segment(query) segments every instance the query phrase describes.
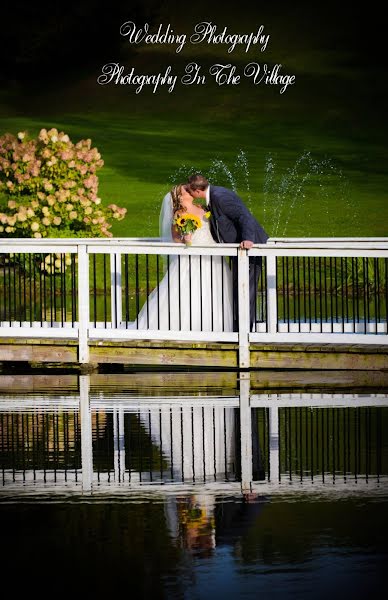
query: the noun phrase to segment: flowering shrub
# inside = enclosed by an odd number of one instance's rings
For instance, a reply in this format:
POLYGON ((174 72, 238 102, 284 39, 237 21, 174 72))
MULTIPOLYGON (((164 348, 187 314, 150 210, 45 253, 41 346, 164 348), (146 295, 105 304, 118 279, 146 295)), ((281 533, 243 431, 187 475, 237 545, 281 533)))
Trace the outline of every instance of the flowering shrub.
POLYGON ((8 133, 0 137, 0 236, 15 237, 87 237, 112 236, 110 219, 122 220, 127 211, 113 203, 104 208, 98 195, 98 178, 96 173, 104 164, 100 154, 96 148, 92 148, 90 138, 73 144, 67 135, 54 129, 42 129, 36 139, 29 139, 26 132, 19 132, 17 136, 8 133))

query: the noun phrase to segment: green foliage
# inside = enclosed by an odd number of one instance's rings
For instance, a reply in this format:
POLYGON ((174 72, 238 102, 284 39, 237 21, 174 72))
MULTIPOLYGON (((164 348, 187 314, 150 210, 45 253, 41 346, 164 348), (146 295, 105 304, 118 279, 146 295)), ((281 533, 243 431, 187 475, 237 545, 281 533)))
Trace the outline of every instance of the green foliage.
POLYGON ((29 139, 27 133, 22 131, 15 135, 8 133, 0 137, 0 235, 7 237, 88 237, 111 236, 111 219, 123 220, 127 210, 114 204, 104 207, 98 195, 98 178, 96 174, 104 163, 98 150, 92 147, 90 139, 82 140, 73 145, 68 135, 54 128, 48 131, 42 128, 36 139, 29 139))

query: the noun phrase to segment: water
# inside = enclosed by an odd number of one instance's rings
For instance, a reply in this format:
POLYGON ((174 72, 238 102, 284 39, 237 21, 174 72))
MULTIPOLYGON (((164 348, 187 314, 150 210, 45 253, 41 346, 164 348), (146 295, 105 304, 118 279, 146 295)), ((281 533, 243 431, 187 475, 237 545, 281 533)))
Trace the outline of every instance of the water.
POLYGON ((339 234, 335 229, 335 223, 332 217, 334 205, 341 204, 341 209, 347 220, 347 228, 359 222, 359 211, 357 205, 351 200, 347 181, 340 168, 336 166, 334 161, 328 158, 319 159, 314 157, 310 151, 305 151, 297 158, 291 167, 284 169, 277 163, 276 156, 269 154, 265 159, 262 196, 253 200, 250 182, 250 168, 247 153, 241 148, 231 164, 217 157, 212 159, 208 168, 202 169, 197 165, 182 164, 170 177, 171 186, 186 181, 189 173, 202 172, 212 185, 220 185, 231 189, 240 195, 248 208, 263 224, 267 224, 271 237, 283 237, 289 235, 289 231, 295 228, 293 221, 294 213, 303 217, 303 229, 305 237, 312 234, 312 225, 318 210, 323 229, 320 237, 332 237, 339 234), (307 225, 311 221, 311 228, 307 225))
POLYGON ((319 383, 318 373, 310 389, 292 389, 292 375, 279 373, 276 380, 284 379, 282 387, 266 390, 262 375, 227 373, 127 373, 118 374, 72 375, 0 375, 0 525, 2 533, 2 569, 9 581, 17 582, 19 593, 29 593, 32 585, 57 591, 59 580, 67 594, 76 587, 77 593, 104 594, 123 589, 138 597, 181 598, 328 598, 350 594, 354 598, 377 597, 379 585, 387 584, 388 485, 388 395, 384 389, 362 388, 334 390, 319 383))

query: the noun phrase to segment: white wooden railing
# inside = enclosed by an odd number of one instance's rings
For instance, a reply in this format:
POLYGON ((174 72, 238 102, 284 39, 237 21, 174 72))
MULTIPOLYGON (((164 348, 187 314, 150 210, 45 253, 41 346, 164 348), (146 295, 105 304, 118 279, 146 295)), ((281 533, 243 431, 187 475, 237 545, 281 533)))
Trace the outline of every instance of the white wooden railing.
MULTIPOLYGON (((0 255, 4 258, 0 270, 0 336, 4 338, 38 338, 77 339, 79 346, 79 361, 86 364, 89 359, 89 340, 130 340, 153 339, 175 341, 224 342, 239 343, 240 368, 249 367, 250 343, 279 343, 388 344, 387 325, 388 275, 388 238, 271 238, 266 245, 256 245, 250 251, 242 250, 234 243, 205 247, 186 247, 182 244, 165 244, 155 239, 119 238, 98 239, 2 239, 0 245, 0 255), (123 257, 137 256, 220 256, 235 260, 238 267, 238 331, 159 330, 128 328, 127 317, 123 316, 124 281, 122 271, 123 257), (76 282, 76 316, 58 318, 34 317, 31 307, 16 317, 13 305, 32 302, 36 287, 47 294, 51 281, 49 277, 36 283, 30 276, 13 272, 11 266, 16 257, 22 256, 24 267, 31 260, 30 256, 46 256, 54 253, 73 256, 74 275, 76 282), (109 296, 109 317, 102 321, 91 317, 92 299, 96 295, 91 274, 92 262, 99 256, 110 256, 105 294, 109 296), (259 292, 262 316, 251 330, 249 323, 249 258, 262 256, 264 264, 259 292), (333 287, 340 288, 349 276, 353 277, 351 297, 344 299, 344 286, 339 293, 333 294, 333 287), (326 274, 324 282, 311 281, 313 271, 315 279, 322 271, 326 274), (371 292, 366 281, 367 270, 372 280, 371 292), (286 308, 286 302, 293 306, 286 308)), ((53 297, 55 302, 56 292, 54 288, 53 297)))

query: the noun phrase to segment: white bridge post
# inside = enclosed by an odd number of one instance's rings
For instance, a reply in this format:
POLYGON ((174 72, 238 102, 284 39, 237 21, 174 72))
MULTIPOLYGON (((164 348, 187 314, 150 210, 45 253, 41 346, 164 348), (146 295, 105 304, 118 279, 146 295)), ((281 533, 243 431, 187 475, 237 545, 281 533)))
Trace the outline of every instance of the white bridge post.
POLYGON ((122 320, 122 284, 121 261, 121 254, 115 253, 110 255, 111 290, 111 327, 116 328, 120 327, 122 320))
POLYGON ((250 311, 249 298, 249 259, 247 250, 238 248, 238 309, 239 347, 239 368, 244 369, 248 369, 250 365, 249 334, 250 326, 249 309, 250 311))
POLYGON ((81 244, 77 246, 78 252, 78 299, 79 327, 78 331, 79 343, 79 357, 78 359, 81 364, 85 364, 89 362, 89 356, 88 335, 90 316, 89 279, 89 257, 86 244, 81 244))
POLYGON ((276 256, 270 254, 267 258, 267 304, 268 326, 268 333, 275 334, 277 333, 277 285, 276 262, 276 256))

